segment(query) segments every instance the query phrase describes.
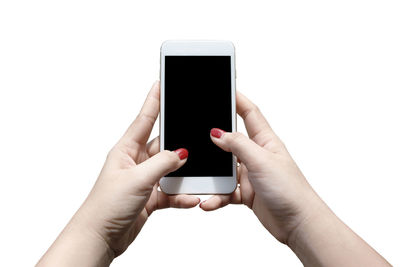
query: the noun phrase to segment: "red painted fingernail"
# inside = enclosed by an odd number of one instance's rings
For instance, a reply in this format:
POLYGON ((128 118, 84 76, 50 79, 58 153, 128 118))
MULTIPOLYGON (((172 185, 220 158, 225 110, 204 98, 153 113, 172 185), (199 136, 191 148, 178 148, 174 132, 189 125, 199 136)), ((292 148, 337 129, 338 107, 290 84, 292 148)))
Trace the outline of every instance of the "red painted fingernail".
POLYGON ((178 154, 179 158, 182 160, 187 158, 188 156, 188 150, 184 148, 180 148, 174 151, 174 152, 178 154))
POLYGON ((211 135, 214 137, 219 138, 226 132, 218 128, 212 128, 211 131, 211 135))

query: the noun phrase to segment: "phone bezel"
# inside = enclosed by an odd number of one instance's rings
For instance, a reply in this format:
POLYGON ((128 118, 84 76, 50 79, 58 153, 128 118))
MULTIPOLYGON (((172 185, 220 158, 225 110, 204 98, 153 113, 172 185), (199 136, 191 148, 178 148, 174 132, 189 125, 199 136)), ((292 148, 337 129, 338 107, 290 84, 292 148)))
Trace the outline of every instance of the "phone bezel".
MULTIPOLYGON (((185 55, 189 56, 194 55, 205 55, 218 55, 231 57, 231 81, 232 125, 232 131, 236 131, 236 79, 235 56, 235 49, 233 43, 229 41, 209 41, 205 40, 199 41, 185 41, 175 40, 173 41, 166 41, 161 45, 160 62, 160 79, 161 83, 160 106, 160 151, 164 150, 164 94, 165 56, 181 55, 185 55)), ((168 194, 230 194, 236 189, 237 183, 237 161, 235 156, 233 156, 233 176, 219 176, 183 177, 163 177, 160 181, 160 187, 162 191, 168 194)))

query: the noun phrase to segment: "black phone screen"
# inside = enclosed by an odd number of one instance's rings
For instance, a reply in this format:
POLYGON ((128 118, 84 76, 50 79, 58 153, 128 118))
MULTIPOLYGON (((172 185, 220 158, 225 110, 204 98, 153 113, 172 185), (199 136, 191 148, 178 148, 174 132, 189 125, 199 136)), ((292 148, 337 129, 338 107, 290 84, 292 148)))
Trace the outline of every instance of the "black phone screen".
POLYGON ((231 56, 165 56, 164 97, 164 148, 171 151, 181 148, 186 148, 189 152, 189 156, 185 165, 176 171, 165 176, 169 177, 189 176, 233 176, 233 158, 232 153, 223 151, 210 140, 210 129, 217 128, 231 132, 232 128, 231 77, 231 56))

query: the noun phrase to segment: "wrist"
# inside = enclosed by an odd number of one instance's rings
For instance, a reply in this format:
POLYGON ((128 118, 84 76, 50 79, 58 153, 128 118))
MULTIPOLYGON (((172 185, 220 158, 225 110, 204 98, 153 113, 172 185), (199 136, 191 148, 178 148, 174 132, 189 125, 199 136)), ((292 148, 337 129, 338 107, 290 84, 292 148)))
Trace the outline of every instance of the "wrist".
POLYGON ((294 229, 288 239, 287 244, 291 249, 299 258, 305 266, 390 266, 390 264, 339 219, 321 199, 320 201, 310 205, 312 211, 294 229))
POLYGON ((81 207, 73 217, 45 254, 39 261, 36 266, 106 266, 110 265, 114 258, 114 253, 102 237, 91 225, 83 209, 85 207, 81 207))
POLYGON ((289 235, 287 244, 292 251, 296 254, 305 266, 329 266, 331 258, 328 261, 327 252, 331 247, 337 245, 330 242, 341 234, 342 223, 323 201, 317 196, 319 200, 316 200, 311 203, 308 208, 306 214, 300 222, 289 235))
POLYGON ((305 238, 309 237, 310 231, 317 230, 321 225, 321 220, 332 221, 330 217, 335 216, 331 211, 328 206, 324 203, 314 191, 311 192, 305 200, 299 213, 296 225, 292 229, 288 235, 286 244, 294 251, 295 251, 297 247, 301 246, 300 243, 304 241, 305 238))
POLYGON ((115 253, 113 249, 112 249, 102 233, 102 225, 100 222, 100 218, 88 207, 88 203, 86 201, 76 213, 68 224, 66 228, 70 228, 70 234, 74 236, 81 236, 85 240, 84 243, 88 246, 93 248, 97 248, 99 252, 96 256, 103 258, 105 262, 109 262, 107 266, 113 261, 115 257, 115 253))

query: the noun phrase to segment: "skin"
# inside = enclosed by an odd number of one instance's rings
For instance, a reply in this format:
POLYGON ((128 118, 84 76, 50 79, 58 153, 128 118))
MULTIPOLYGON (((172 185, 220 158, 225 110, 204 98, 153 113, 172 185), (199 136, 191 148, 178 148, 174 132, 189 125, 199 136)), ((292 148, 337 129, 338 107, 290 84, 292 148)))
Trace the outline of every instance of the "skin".
POLYGON ((292 158, 283 143, 273 131, 257 106, 240 93, 238 92, 236 97, 237 111, 244 121, 248 135, 248 137, 240 133, 227 133, 222 131, 219 137, 210 136, 213 142, 222 149, 233 153, 241 163, 237 170, 239 186, 231 195, 216 195, 201 203, 200 207, 206 211, 212 211, 229 204, 244 204, 252 210, 267 230, 279 241, 289 246, 305 266, 391 266, 386 260, 342 222, 328 207, 314 191, 292 158))
POLYGON ((114 258, 123 253, 136 237, 149 217, 155 210, 172 207, 177 208, 191 208, 199 204, 200 200, 197 196, 181 195, 169 196, 158 190, 158 182, 160 178, 182 166, 187 161, 179 158, 178 154, 167 150, 159 152, 159 139, 157 138, 147 144, 147 142, 159 112, 160 83, 156 82, 151 89, 139 114, 123 136, 111 150, 108 155, 102 170, 93 188, 85 201, 59 236, 36 266, 108 266, 114 258))
MULTIPOLYGON (((233 153, 241 163, 238 169, 238 187, 231 195, 215 195, 200 204, 200 208, 206 211, 212 211, 231 203, 236 204, 243 204, 252 209, 265 228, 278 240, 291 248, 305 266, 392 266, 349 228, 334 214, 313 190, 291 157, 284 145, 275 134, 257 107, 242 94, 237 93, 237 112, 243 118, 249 137, 239 133, 222 132, 220 137, 210 136, 211 140, 222 149, 233 153)), ((196 196, 180 195, 169 196, 157 190, 159 179, 168 173, 181 167, 187 159, 180 159, 178 153, 167 151, 159 152, 159 138, 147 143, 150 134, 159 112, 159 83, 155 82, 139 114, 122 138, 109 153, 103 168, 93 188, 85 201, 59 236, 37 264, 37 266, 109 266, 114 258, 122 254, 133 241, 152 212, 164 208, 193 208, 201 201, 196 196)))

